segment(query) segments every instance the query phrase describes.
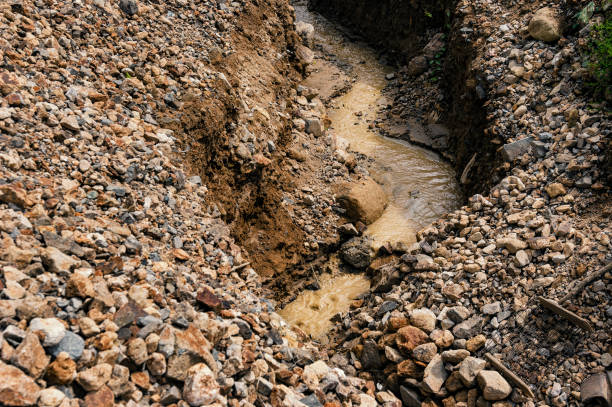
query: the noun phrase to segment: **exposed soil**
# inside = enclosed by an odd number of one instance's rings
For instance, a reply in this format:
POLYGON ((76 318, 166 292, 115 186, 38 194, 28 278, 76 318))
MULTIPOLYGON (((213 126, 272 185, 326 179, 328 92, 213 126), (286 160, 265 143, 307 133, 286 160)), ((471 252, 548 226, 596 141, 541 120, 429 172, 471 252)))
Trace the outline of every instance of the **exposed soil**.
POLYGON ((232 137, 236 132, 235 123, 248 115, 241 106, 240 87, 249 86, 248 94, 252 103, 261 106, 282 106, 294 84, 301 78, 289 54, 278 60, 269 56, 296 48, 296 39, 291 28, 292 16, 279 14, 283 2, 270 3, 276 10, 272 13, 267 7, 248 4, 237 22, 233 40, 235 52, 214 64, 226 75, 228 83, 219 83, 218 91, 187 103, 181 113, 176 127, 184 132, 184 143, 190 168, 201 176, 208 188, 214 208, 231 228, 232 234, 248 252, 251 265, 264 277, 276 277, 284 274, 285 270, 300 263, 310 253, 303 245, 307 239, 304 233, 294 222, 282 201, 283 191, 293 191, 296 187, 294 176, 283 170, 286 151, 292 140, 290 121, 291 106, 285 106, 281 114, 271 114, 268 120, 251 120, 248 130, 253 134, 270 133, 270 140, 274 140, 276 149, 267 157, 271 162, 261 166, 237 161, 232 150, 232 137), (269 18, 281 15, 281 20, 269 18))

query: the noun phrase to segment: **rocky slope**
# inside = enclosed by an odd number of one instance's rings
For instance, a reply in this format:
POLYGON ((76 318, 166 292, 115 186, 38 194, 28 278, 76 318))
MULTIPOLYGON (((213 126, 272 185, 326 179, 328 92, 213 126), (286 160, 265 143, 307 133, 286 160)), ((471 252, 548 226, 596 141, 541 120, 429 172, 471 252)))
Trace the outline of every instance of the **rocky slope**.
POLYGON ((581 64, 581 50, 592 27, 603 18, 597 14, 582 30, 562 32, 561 16, 572 18, 579 5, 494 1, 458 2, 454 11, 453 29, 446 37, 433 35, 425 48, 392 78, 393 103, 378 124, 383 130, 390 117, 399 121, 417 118, 423 127, 446 123, 451 133, 438 132, 448 140, 446 147, 431 146, 456 159, 462 182, 472 191, 480 189, 465 206, 419 232, 419 242, 405 252, 389 246, 369 268, 374 280, 373 293, 354 304, 353 310, 337 319, 335 362, 349 372, 383 383, 408 405, 579 405, 581 383, 588 376, 612 367, 612 330, 611 277, 609 271, 563 305, 589 322, 594 332, 585 332, 541 306, 538 296, 560 300, 575 281, 611 262, 610 190, 606 180, 607 152, 610 148, 610 120, 591 101, 583 85, 586 73, 581 64), (454 130, 451 118, 463 116, 458 130, 473 126, 482 130, 465 139, 454 130), (527 383, 529 391, 496 365, 492 357, 502 362, 527 383), (440 85, 431 79, 436 76, 450 80, 440 85), (442 73, 432 62, 437 60, 444 67, 442 73), (475 115, 468 114, 476 107, 481 110, 475 115), (441 59, 447 49, 446 64, 441 59), (553 9, 538 12, 547 5, 553 9))
MULTIPOLYGON (((293 85, 309 55, 296 39, 291 9, 285 1, 237 2, 112 2, 101 0, 66 2, 24 0, 0 4, 0 227, 0 404, 12 406, 259 405, 287 406, 357 404, 375 404, 365 381, 326 365, 327 356, 289 330, 266 298, 261 278, 247 262, 264 263, 237 245, 233 237, 251 233, 243 218, 257 218, 264 207, 284 194, 273 182, 274 175, 285 169, 298 173, 304 169, 293 141, 316 144, 321 157, 332 160, 321 135, 321 110, 293 85)), ((294 251, 316 249, 299 230, 331 204, 306 205, 301 216, 283 220, 285 207, 274 208, 281 221, 260 231, 294 235, 285 246, 294 251)), ((306 190, 290 190, 285 199, 305 198, 306 190)), ((348 177, 348 171, 343 164, 327 176, 348 177)), ((310 235, 313 240, 331 229, 323 226, 310 235)))

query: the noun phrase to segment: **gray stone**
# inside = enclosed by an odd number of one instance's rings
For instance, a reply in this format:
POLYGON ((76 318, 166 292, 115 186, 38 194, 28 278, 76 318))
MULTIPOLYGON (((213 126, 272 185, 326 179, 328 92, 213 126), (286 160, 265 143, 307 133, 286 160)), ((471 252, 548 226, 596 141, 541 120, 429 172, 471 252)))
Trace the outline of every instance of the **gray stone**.
POLYGON ((427 342, 429 343, 422 344, 414 348, 412 353, 414 358, 422 362, 429 363, 433 358, 436 354, 437 350, 437 346, 432 342, 427 342))
POLYGON ((532 145, 533 137, 528 137, 508 144, 505 144, 502 148, 502 156, 505 161, 512 162, 521 156, 527 153, 531 153, 532 149, 532 145))
POLYGON ((499 313, 501 310, 501 305, 499 301, 489 304, 485 304, 482 309, 482 312, 487 315, 491 315, 499 313))
POLYGON ((446 316, 451 320, 456 323, 460 323, 467 319, 471 313, 466 307, 462 306, 454 306, 456 307, 449 308, 446 313, 446 316))
POLYGON ((315 394, 312 394, 299 400, 302 403, 309 407, 323 407, 323 406, 315 394))
POLYGON ((256 386, 257 390, 260 394, 261 394, 265 396, 269 396, 273 390, 274 386, 272 383, 265 379, 261 377, 257 380, 256 386))
POLYGON ((426 367, 424 373, 423 381, 423 385, 431 392, 436 393, 440 391, 444 382, 448 376, 448 373, 446 372, 442 358, 439 354, 436 354, 426 367))
POLYGON ((420 395, 414 391, 404 386, 400 386, 400 394, 404 407, 420 407, 422 403, 420 395))
POLYGON ((364 369, 380 369, 383 365, 383 361, 382 359, 376 343, 372 340, 366 340, 363 346, 363 350, 360 359, 364 369))
POLYGON ((66 352, 74 360, 78 360, 82 355, 84 350, 85 342, 80 336, 70 331, 66 331, 65 335, 60 342, 56 345, 47 350, 56 358, 61 352, 66 352))
POLYGON ((322 136, 324 131, 323 126, 319 118, 307 118, 305 119, 306 127, 306 132, 315 136, 315 137, 319 137, 322 136))
POLYGON ((368 267, 372 260, 370 250, 370 241, 365 238, 353 238, 342 245, 340 252, 343 260, 352 266, 358 269, 364 269, 368 267))
POLYGON ((453 328, 453 333, 455 337, 462 339, 466 339, 471 337, 479 333, 482 325, 482 318, 478 316, 474 316, 469 319, 462 322, 454 327, 453 328))
POLYGON ((138 7, 137 3, 133 0, 120 0, 119 5, 120 9, 126 14, 129 16, 132 16, 138 13, 138 7))
POLYGON ((480 372, 486 365, 486 361, 481 359, 469 356, 464 359, 461 363, 459 367, 459 377, 463 383, 467 387, 472 387, 474 384, 477 376, 480 372))

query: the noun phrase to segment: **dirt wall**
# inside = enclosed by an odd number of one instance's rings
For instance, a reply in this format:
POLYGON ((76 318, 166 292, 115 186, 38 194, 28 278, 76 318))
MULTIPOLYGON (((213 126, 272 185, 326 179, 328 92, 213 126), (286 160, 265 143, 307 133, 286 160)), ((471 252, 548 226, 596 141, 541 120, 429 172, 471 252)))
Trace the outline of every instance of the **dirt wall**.
POLYGON ((293 222, 281 203, 283 189, 292 188, 292 180, 281 169, 287 145, 291 137, 291 105, 289 92, 301 78, 296 68, 295 51, 299 40, 294 30, 293 11, 286 0, 264 0, 246 4, 241 14, 235 16, 231 24, 233 52, 217 55, 211 59, 210 70, 218 77, 206 91, 199 95, 185 99, 180 112, 169 119, 172 128, 181 136, 185 157, 192 172, 200 175, 203 183, 207 186, 211 213, 223 218, 231 228, 232 235, 247 252, 252 267, 265 277, 281 276, 284 270, 300 262, 306 254, 304 247, 305 234, 293 222))

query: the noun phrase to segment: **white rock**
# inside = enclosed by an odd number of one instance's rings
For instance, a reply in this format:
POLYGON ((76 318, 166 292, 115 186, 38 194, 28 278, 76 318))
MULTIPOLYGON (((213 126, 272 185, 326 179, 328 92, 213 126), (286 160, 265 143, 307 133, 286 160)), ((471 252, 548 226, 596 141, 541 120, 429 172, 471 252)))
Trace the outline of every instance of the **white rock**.
POLYGON ((512 389, 506 380, 496 371, 486 370, 481 370, 477 377, 478 383, 483 393, 483 397, 487 400, 492 401, 502 400, 508 396, 511 393, 512 389))
POLYGON ((45 334, 44 340, 41 344, 45 347, 48 347, 56 345, 63 339, 66 333, 66 328, 59 319, 53 318, 35 318, 31 320, 29 327, 31 331, 35 332, 37 331, 41 331, 45 334))
POLYGON ((219 398, 219 385, 217 382, 213 373, 207 365, 203 363, 199 363, 188 369, 183 391, 183 397, 191 407, 197 407, 214 403, 219 398))
POLYGON ((412 325, 427 332, 431 332, 435 329, 436 321, 436 315, 430 310, 426 308, 422 308, 414 310, 410 313, 410 321, 412 325))
POLYGON ((305 365, 302 375, 304 382, 309 386, 314 387, 318 386, 320 380, 327 375, 330 369, 326 363, 322 361, 318 361, 306 366, 305 365))
POLYGON ((54 387, 50 387, 41 391, 39 396, 38 403, 38 407, 55 407, 61 404, 62 401, 66 398, 65 394, 61 391, 54 387))

